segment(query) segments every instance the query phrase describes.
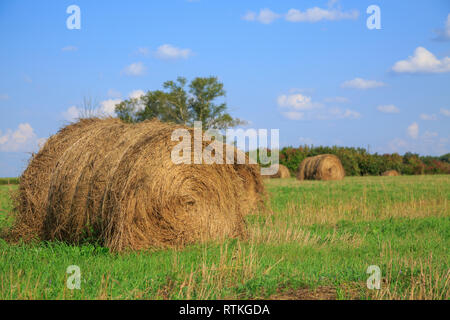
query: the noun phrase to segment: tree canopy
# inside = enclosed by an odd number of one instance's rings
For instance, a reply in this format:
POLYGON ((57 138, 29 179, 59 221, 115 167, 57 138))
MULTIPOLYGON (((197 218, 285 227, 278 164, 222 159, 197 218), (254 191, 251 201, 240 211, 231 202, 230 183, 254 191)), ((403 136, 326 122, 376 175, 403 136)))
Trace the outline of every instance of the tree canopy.
POLYGON ((225 97, 225 91, 222 83, 218 81, 217 77, 197 77, 190 82, 186 91, 187 80, 183 77, 178 77, 176 81, 166 81, 163 85, 163 90, 148 91, 147 93, 139 98, 131 98, 122 102, 116 106, 115 110, 121 120, 128 122, 139 122, 148 119, 156 118, 165 122, 171 122, 193 126, 194 121, 201 121, 204 131, 211 128, 218 129, 224 129, 237 126, 246 123, 238 118, 233 118, 227 111, 227 107, 226 102, 217 102, 218 99, 225 97))

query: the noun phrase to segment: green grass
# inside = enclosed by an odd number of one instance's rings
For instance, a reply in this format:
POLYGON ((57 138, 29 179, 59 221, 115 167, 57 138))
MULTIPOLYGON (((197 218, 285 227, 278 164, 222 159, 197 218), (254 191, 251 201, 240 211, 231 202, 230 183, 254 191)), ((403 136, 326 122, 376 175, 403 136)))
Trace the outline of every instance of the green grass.
MULTIPOLYGON (((266 181, 273 213, 257 214, 247 217, 250 236, 248 241, 229 240, 224 242, 189 246, 183 249, 159 250, 113 254, 105 248, 92 245, 74 246, 60 243, 9 244, 0 239, 0 299, 157 299, 278 298, 305 297, 298 292, 319 292, 319 298, 356 299, 449 299, 450 265, 449 249, 450 245, 450 176, 437 175, 433 176, 372 177, 350 177, 338 182, 300 182, 290 179, 266 181), (369 265, 377 265, 381 268, 383 280, 381 290, 366 289, 367 269, 369 265), (66 268, 70 265, 79 265, 82 281, 80 290, 69 290, 66 286, 66 268), (320 294, 322 288, 331 288, 334 293, 330 296, 320 294)), ((16 186, 0 186, 0 227, 6 227, 12 222, 4 217, 12 210, 8 194, 16 186)))

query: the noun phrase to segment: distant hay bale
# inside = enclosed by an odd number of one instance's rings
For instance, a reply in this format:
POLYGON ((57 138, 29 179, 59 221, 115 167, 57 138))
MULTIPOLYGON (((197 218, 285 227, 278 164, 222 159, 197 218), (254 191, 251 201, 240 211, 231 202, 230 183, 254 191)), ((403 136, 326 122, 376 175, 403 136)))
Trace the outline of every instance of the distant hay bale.
MULTIPOLYGON (((253 213, 258 209, 262 210, 266 209, 265 203, 268 199, 260 171, 260 166, 256 164, 235 164, 234 166, 236 171, 241 178, 244 185, 245 191, 245 197, 244 204, 247 204, 246 213, 253 213)), ((246 157, 246 163, 248 163, 248 157, 246 157)))
POLYGON ((279 164, 279 167, 277 173, 274 174, 267 177, 274 178, 290 178, 291 176, 289 169, 285 166, 281 164, 279 164))
POLYGON ((316 156, 307 158, 303 160, 298 169, 297 174, 297 179, 302 180, 342 180, 345 175, 345 171, 338 157, 334 155, 330 154, 323 154, 316 156))
MULTIPOLYGON (((171 151, 178 141, 171 141, 171 134, 176 127, 186 129, 194 136, 193 129, 155 121, 147 121, 136 124, 127 124, 115 119, 85 119, 62 129, 48 140, 42 148, 31 160, 20 180, 19 192, 16 201, 16 220, 11 235, 25 239, 60 240, 72 243, 79 243, 83 241, 96 241, 114 251, 155 247, 175 246, 228 237, 246 237, 244 216, 252 206, 249 201, 251 193, 255 191, 254 199, 258 198, 256 193, 264 191, 257 167, 228 164, 174 164, 171 159, 171 151), (253 189, 248 193, 248 181, 254 182, 253 189)), ((210 142, 202 142, 204 149, 210 142)))
POLYGON ((400 176, 400 173, 398 171, 394 170, 387 170, 389 171, 385 171, 382 175, 383 176, 400 176))

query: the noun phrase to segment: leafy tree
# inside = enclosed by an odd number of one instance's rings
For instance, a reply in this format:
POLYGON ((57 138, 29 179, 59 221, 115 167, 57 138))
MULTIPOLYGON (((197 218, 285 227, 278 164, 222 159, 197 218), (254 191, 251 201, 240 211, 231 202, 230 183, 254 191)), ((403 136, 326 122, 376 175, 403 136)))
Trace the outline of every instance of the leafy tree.
POLYGON ((216 100, 225 96, 225 91, 222 83, 218 81, 217 77, 210 77, 204 78, 198 77, 191 81, 186 91, 187 80, 183 77, 178 77, 176 81, 166 81, 163 85, 163 90, 148 91, 147 93, 139 98, 126 100, 117 105, 115 110, 120 119, 129 122, 139 122, 148 119, 156 118, 162 121, 188 125, 193 127, 194 121, 201 121, 205 130, 211 128, 224 129, 246 123, 243 121, 233 117, 226 111, 227 107, 225 102, 217 103, 216 100))

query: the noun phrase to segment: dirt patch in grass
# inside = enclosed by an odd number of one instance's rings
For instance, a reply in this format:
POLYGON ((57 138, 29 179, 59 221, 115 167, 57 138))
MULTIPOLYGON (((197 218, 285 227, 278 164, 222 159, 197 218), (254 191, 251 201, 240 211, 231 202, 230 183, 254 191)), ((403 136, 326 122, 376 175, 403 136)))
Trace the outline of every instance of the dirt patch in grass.
POLYGON ((292 289, 286 290, 282 292, 279 292, 269 297, 270 300, 337 300, 337 295, 336 288, 332 286, 320 286, 314 289, 310 288, 306 288, 292 289))

